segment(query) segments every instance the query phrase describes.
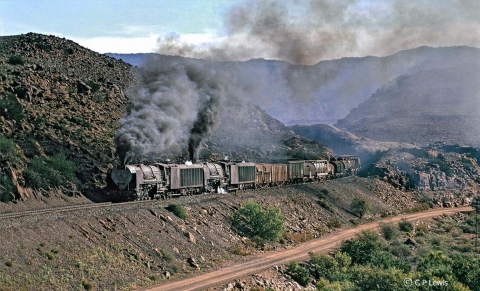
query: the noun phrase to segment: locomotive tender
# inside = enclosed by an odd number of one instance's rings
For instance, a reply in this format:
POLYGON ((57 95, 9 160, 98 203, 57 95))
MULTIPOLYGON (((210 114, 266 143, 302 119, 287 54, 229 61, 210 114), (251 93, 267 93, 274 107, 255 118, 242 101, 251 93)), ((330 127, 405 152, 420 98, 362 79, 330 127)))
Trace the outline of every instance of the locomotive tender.
POLYGON ((342 156, 330 161, 324 160, 289 160, 282 163, 270 164, 266 163, 238 162, 228 161, 193 164, 189 162, 182 164, 175 164, 155 163, 148 165, 142 164, 121 166, 109 170, 107 174, 107 190, 111 201, 139 200, 159 198, 166 198, 170 196, 187 195, 206 193, 223 193, 247 189, 252 189, 321 180, 329 178, 356 174, 360 168, 360 158, 353 156, 342 156))

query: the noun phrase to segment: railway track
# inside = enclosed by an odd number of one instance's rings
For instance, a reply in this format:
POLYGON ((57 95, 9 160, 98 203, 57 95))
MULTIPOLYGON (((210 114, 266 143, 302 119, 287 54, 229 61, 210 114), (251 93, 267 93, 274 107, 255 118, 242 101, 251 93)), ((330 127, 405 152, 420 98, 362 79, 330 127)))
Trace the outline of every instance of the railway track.
MULTIPOLYGON (((156 200, 142 200, 138 201, 133 201, 114 203, 110 202, 86 204, 67 206, 31 210, 18 212, 13 212, 0 214, 0 220, 4 219, 21 217, 39 215, 50 213, 66 212, 70 211, 86 209, 102 208, 105 207, 126 205, 137 204, 155 201, 156 200)), ((265 189, 273 188, 278 187, 286 187, 295 186, 298 184, 289 184, 291 185, 286 185, 270 187, 266 188, 254 189, 246 190, 249 191, 261 191, 265 189)), ((198 200, 202 199, 193 199, 193 201, 185 201, 184 203, 185 205, 202 203, 198 200)), ((343 179, 353 177, 351 176, 344 177, 340 177, 335 179, 343 179)), ((204 195, 194 195, 188 197, 203 196, 197 198, 204 198, 204 195)), ((304 183, 305 184, 325 181, 323 180, 321 181, 316 181, 304 183)), ((217 195, 216 197, 211 197, 211 199, 220 199, 217 195)), ((160 201, 166 201, 164 200, 157 200, 160 201)))
POLYGON ((19 212, 8 213, 0 214, 0 219, 14 218, 28 216, 38 215, 50 213, 65 212, 74 210, 87 209, 98 208, 113 205, 109 202, 104 203, 99 203, 85 204, 69 206, 56 207, 50 208, 31 210, 19 212))

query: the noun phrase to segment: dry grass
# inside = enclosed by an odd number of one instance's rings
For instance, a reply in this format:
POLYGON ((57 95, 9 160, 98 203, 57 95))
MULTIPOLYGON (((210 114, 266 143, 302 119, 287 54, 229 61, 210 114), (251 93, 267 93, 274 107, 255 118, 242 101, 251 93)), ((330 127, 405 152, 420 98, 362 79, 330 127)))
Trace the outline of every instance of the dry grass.
POLYGON ((251 254, 251 252, 246 248, 242 246, 240 246, 236 245, 238 246, 233 246, 229 248, 229 251, 233 254, 241 256, 247 256, 251 254))
POLYGON ((427 203, 417 203, 416 205, 411 208, 405 210, 406 213, 413 213, 425 211, 430 209, 430 205, 427 203))
POLYGON ((313 239, 315 236, 315 234, 316 233, 308 231, 310 232, 301 233, 297 233, 285 232, 284 235, 284 239, 290 241, 294 243, 300 243, 313 239))
POLYGON ((332 228, 341 228, 342 226, 342 222, 337 218, 330 218, 327 223, 327 227, 332 228))

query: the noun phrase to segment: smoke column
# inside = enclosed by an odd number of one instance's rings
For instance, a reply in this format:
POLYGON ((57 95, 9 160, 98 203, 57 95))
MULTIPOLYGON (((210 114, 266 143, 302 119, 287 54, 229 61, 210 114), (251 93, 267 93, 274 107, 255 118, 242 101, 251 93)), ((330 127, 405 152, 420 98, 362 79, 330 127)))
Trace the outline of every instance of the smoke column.
POLYGON ((210 133, 210 129, 217 122, 216 113, 222 97, 221 85, 215 83, 215 71, 203 68, 200 64, 181 64, 173 60, 163 59, 158 56, 152 56, 144 65, 140 71, 139 81, 130 89, 131 100, 126 113, 119 121, 120 128, 116 133, 114 140, 120 161, 124 164, 130 162, 133 157, 140 158, 145 155, 153 153, 159 153, 166 148, 175 144, 181 139, 189 137, 191 128, 192 132, 191 145, 198 146, 201 140, 210 133))
POLYGON ((203 106, 198 113, 197 118, 192 127, 188 143, 188 149, 191 160, 195 162, 198 158, 198 149, 202 140, 207 137, 211 135, 211 129, 217 124, 218 120, 218 99, 213 97, 209 100, 205 102, 203 106))

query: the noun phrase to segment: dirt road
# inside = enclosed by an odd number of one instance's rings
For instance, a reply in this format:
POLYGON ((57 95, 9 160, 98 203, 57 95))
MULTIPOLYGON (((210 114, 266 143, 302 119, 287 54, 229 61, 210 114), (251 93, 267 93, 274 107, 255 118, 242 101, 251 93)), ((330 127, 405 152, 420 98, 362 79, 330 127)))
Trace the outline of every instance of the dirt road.
POLYGON ((437 209, 425 212, 403 215, 385 219, 371 223, 365 224, 354 228, 342 230, 304 243, 291 249, 281 251, 271 252, 253 257, 249 262, 237 264, 222 269, 179 281, 165 283, 154 287, 150 287, 142 290, 149 291, 172 291, 203 290, 207 288, 217 286, 240 277, 257 273, 275 265, 281 265, 294 260, 299 261, 305 260, 309 258, 308 252, 324 252, 332 249, 344 240, 351 238, 363 230, 370 230, 378 228, 380 223, 393 222, 398 222, 403 219, 410 221, 421 219, 426 219, 445 214, 453 214, 459 212, 465 212, 474 210, 470 207, 463 207, 461 208, 437 209))

